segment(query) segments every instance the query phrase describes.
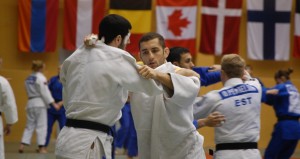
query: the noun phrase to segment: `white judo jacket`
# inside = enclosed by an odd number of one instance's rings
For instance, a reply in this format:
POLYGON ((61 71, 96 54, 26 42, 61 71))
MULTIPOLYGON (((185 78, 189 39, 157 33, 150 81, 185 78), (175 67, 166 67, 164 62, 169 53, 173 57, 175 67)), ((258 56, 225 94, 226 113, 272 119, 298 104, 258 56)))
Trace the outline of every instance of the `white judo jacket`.
MULTIPOLYGON (((63 100, 67 118, 91 121, 104 124, 112 127, 121 117, 121 109, 124 105, 128 97, 128 91, 135 92, 144 92, 150 95, 155 95, 163 93, 163 88, 153 80, 145 79, 140 76, 137 71, 137 65, 135 59, 127 52, 118 48, 112 47, 98 41, 94 48, 87 48, 83 45, 76 50, 70 57, 65 60, 62 67, 60 76, 63 86, 63 100)), ((59 135, 56 147, 56 154, 59 156, 64 156, 70 158, 85 158, 93 142, 99 139, 104 147, 106 159, 110 159, 111 151, 111 137, 104 133, 97 131, 85 129, 79 129, 67 127, 64 127, 59 135)))
MULTIPOLYGON (((260 82, 256 79, 251 79, 247 81, 243 82, 240 78, 231 78, 225 82, 224 87, 219 90, 215 90, 208 93, 202 97, 198 97, 195 102, 194 113, 195 119, 203 118, 207 116, 212 112, 216 111, 220 112, 225 115, 226 121, 223 125, 219 127, 215 127, 215 144, 224 143, 254 142, 258 142, 260 133, 260 122, 261 100, 262 92, 260 82)), ((217 151, 214 155, 214 159, 260 159, 261 155, 257 149, 249 149, 245 150, 223 150, 217 151)))
POLYGON ((33 72, 25 81, 25 85, 28 98, 27 107, 27 109, 32 108, 37 108, 39 107, 44 108, 48 108, 50 103, 54 102, 54 100, 48 87, 47 80, 47 78, 40 72, 33 72))
POLYGON ((203 149, 203 138, 196 130, 193 124, 193 107, 192 105, 200 89, 200 80, 196 77, 185 77, 174 73, 177 67, 168 62, 155 69, 159 71, 170 73, 174 89, 174 93, 171 97, 167 91, 163 94, 155 96, 149 96, 143 93, 132 93, 130 98, 131 104, 131 109, 137 134, 138 140, 139 158, 144 159, 199 159, 206 158, 203 149))
MULTIPOLYGON (((11 87, 8 81, 4 77, 0 76, 0 112, 4 114, 1 115, 6 114, 5 115, 6 124, 13 124, 17 122, 18 120, 18 116, 15 98, 11 87)), ((4 153, 4 148, 3 125, 1 116, 0 117, 0 159, 4 159, 5 158, 4 153)))

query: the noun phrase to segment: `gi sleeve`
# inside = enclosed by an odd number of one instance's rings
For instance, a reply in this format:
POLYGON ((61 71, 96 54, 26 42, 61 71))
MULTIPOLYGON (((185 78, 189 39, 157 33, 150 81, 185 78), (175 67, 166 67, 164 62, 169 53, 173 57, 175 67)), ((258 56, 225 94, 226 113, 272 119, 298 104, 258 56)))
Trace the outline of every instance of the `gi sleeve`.
POLYGON ((217 83, 221 81, 221 76, 220 71, 213 72, 209 72, 208 73, 209 67, 193 67, 193 70, 199 74, 200 76, 201 86, 207 86, 217 83))
POLYGON ((6 79, 3 78, 3 80, 0 84, 1 97, 0 98, 0 111, 4 113, 5 115, 6 123, 9 124, 13 124, 17 122, 18 120, 18 116, 16 104, 15 98, 11 87, 9 83, 6 79))
POLYGON ((50 103, 54 102, 54 100, 51 94, 46 81, 44 81, 39 78, 37 78, 37 82, 36 80, 38 89, 40 92, 41 96, 45 102, 46 104, 50 104, 50 103))
POLYGON ((271 88, 267 88, 263 87, 262 90, 263 88, 262 94, 263 92, 262 98, 263 100, 261 101, 270 106, 273 106, 275 104, 276 98, 276 97, 284 95, 287 95, 283 93, 284 91, 282 90, 286 88, 282 87, 284 85, 276 85, 275 87, 271 88), (268 94, 266 94, 267 90, 269 90, 270 89, 278 89, 279 91, 280 92, 276 95, 268 94))
POLYGON ((138 93, 144 93, 150 96, 158 95, 163 93, 163 88, 161 84, 151 79, 145 79, 138 74, 138 72, 137 68, 140 67, 136 64, 135 60, 129 60, 125 58, 125 60, 121 63, 120 64, 120 69, 117 70, 119 75, 120 75, 118 80, 119 80, 120 85, 124 87, 126 89, 131 92, 138 93))
POLYGON ((182 107, 192 105, 194 101, 198 94, 200 87, 200 82, 198 78, 193 76, 189 77, 187 77, 174 73, 170 73, 170 74, 174 89, 174 92, 171 98, 168 94, 164 94, 165 98, 171 102, 182 107))
POLYGON ((217 96, 215 92, 216 91, 212 91, 205 95, 200 97, 197 97, 193 106, 193 112, 195 121, 197 119, 206 118, 209 114, 215 110, 218 104, 219 100, 217 99, 221 98, 217 96))

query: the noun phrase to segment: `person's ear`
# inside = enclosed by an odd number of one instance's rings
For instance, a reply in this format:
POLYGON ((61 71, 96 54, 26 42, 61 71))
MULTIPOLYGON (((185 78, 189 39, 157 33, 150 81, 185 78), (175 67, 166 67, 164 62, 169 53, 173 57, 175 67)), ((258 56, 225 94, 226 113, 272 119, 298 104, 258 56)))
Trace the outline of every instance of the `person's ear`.
POLYGON ((178 66, 179 66, 179 62, 175 61, 171 64, 178 66))
POLYGON ((114 40, 117 46, 118 46, 122 43, 122 39, 121 35, 117 35, 114 40))
POLYGON ((167 46, 165 49, 164 47, 164 55, 165 59, 169 56, 170 50, 167 46))
POLYGON ((221 81, 224 82, 225 82, 225 81, 227 77, 225 72, 223 71, 225 70, 222 70, 220 71, 221 75, 221 81))

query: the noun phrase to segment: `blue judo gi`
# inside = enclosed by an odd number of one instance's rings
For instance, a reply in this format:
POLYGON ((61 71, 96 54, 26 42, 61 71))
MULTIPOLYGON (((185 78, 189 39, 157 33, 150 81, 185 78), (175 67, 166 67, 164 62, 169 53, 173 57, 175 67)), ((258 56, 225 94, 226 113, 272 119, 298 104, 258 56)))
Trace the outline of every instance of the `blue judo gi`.
MULTIPOLYGON (((49 109, 48 107, 47 113, 48 115, 48 124, 46 141, 45 146, 48 146, 51 136, 52 130, 53 125, 56 120, 58 121, 60 129, 62 129, 66 122, 66 118, 65 111, 64 107, 61 107, 61 109, 57 111, 51 104, 49 109)), ((63 87, 61 82, 59 80, 59 76, 55 76, 51 78, 48 85, 49 89, 51 92, 52 96, 54 99, 56 103, 62 101, 62 91, 63 87)))
POLYGON ((133 121, 132 115, 131 112, 130 104, 131 103, 127 102, 122 109, 122 117, 120 118, 120 122, 121 126, 117 132, 116 145, 116 147, 120 148, 125 147, 123 148, 127 149, 128 153, 127 155, 130 157, 134 157, 138 155, 137 142, 137 136, 133 121))
POLYGON ((287 82, 276 85, 273 89, 278 89, 279 93, 276 95, 265 95, 263 102, 269 105, 272 105, 278 119, 278 122, 275 124, 271 139, 267 148, 265 152, 264 159, 289 159, 292 155, 300 138, 300 125, 299 121, 300 113, 300 96, 297 88, 293 85, 291 81, 287 81, 287 82))

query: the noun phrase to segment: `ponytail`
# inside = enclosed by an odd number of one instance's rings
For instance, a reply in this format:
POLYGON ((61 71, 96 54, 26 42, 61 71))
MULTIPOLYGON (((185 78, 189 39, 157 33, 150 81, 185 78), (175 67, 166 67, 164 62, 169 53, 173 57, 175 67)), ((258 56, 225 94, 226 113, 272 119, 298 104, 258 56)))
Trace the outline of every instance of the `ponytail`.
POLYGON ((278 70, 275 74, 275 79, 277 79, 283 77, 287 80, 290 80, 290 75, 293 71, 293 69, 291 68, 286 69, 288 70, 278 70))

